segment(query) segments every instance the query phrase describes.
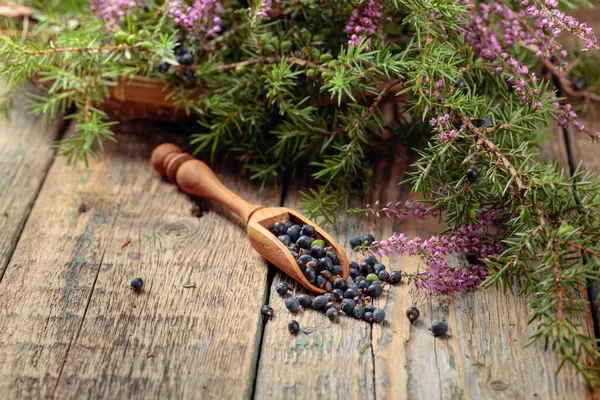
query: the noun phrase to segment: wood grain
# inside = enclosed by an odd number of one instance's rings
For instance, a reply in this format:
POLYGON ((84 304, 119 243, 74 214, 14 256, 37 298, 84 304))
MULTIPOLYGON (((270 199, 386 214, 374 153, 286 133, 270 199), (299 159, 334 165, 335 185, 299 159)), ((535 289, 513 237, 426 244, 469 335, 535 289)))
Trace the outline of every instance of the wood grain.
MULTIPOLYGON (((583 380, 572 367, 566 366, 559 375, 554 375, 560 360, 540 344, 525 348, 528 337, 535 331, 526 324, 531 315, 523 298, 491 289, 453 295, 431 295, 404 284, 387 288, 382 296, 375 300, 375 305, 385 310, 388 323, 371 325, 346 317, 338 324, 332 324, 320 313, 308 310, 293 317, 285 308, 282 298, 272 288, 269 302, 276 312, 276 318, 266 326, 258 372, 256 391, 257 398, 322 398, 473 399, 582 399, 589 395, 583 380), (447 339, 435 339, 427 329, 434 320, 446 320, 451 328, 447 339), (314 332, 293 337, 287 333, 286 324, 291 317, 297 319, 301 326, 314 327, 314 332), (405 315, 406 307, 415 306, 421 310, 421 320, 412 326, 405 315)), ((378 238, 388 237, 393 231, 404 232, 408 237, 438 234, 442 228, 436 220, 397 222, 367 220, 363 218, 347 217, 339 221, 337 239, 344 245, 349 236, 371 232, 378 238)), ((389 163, 380 165, 377 173, 380 191, 371 198, 364 198, 362 204, 372 203, 377 199, 387 202, 407 198, 406 187, 398 186, 403 177, 407 155, 398 150, 389 163)), ((413 272, 422 267, 417 258, 393 256, 382 260, 389 268, 413 272)), ((544 150, 545 158, 567 160, 561 133, 558 129, 544 150)), ((286 199, 286 205, 292 206, 298 203, 299 195, 295 192, 286 199)), ((589 335, 589 319, 582 318, 581 322, 589 335)), ((276 274, 273 286, 286 278, 276 274)), ((465 263, 462 259, 453 256, 452 263, 465 263)))
MULTIPOLYGON (((600 146, 592 141, 587 135, 570 128, 567 131, 570 147, 570 155, 573 166, 576 167, 581 163, 584 170, 600 174, 600 146)), ((600 131, 600 111, 597 104, 592 104, 591 109, 587 112, 582 114, 580 120, 591 132, 600 131)), ((593 29, 595 33, 600 32, 600 9, 594 10, 580 11, 574 15, 581 21, 584 21, 593 29)), ((590 300, 592 300, 592 309, 597 331, 600 334, 600 289, 599 285, 592 285, 590 289, 590 300)))
MULTIPOLYGON (((68 167, 61 158, 53 164, 0 288, 0 392, 0 398, 217 398, 245 398, 252 390, 257 346, 262 332, 261 308, 267 277, 267 263, 250 247, 242 221, 219 207, 199 218, 192 214, 193 203, 190 198, 160 178, 150 165, 150 152, 161 138, 148 140, 148 133, 158 133, 147 125, 127 129, 144 131, 144 136, 118 135, 118 147, 108 142, 103 161, 91 163, 89 170, 82 165, 68 167), (138 295, 128 288, 133 277, 142 277, 145 282, 144 292, 138 295)), ((220 178, 250 200, 275 205, 280 194, 269 191, 261 195, 245 177, 217 170, 220 178)))
MULTIPOLYGON (((11 114, 10 121, 0 121, 0 281, 12 255, 19 236, 51 163, 53 158, 52 143, 58 136, 61 125, 59 119, 50 124, 44 125, 41 117, 36 117, 29 114, 25 106, 25 94, 18 94, 15 100, 15 107, 11 114)), ((5 89, 0 86, 0 93, 5 89)))

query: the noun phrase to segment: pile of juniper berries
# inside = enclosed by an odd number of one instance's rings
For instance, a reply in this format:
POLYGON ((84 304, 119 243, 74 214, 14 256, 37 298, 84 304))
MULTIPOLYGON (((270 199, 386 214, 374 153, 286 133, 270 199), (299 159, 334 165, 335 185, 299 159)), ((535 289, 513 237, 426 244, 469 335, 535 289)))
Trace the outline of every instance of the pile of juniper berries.
MULTIPOLYGON (((350 277, 349 282, 340 277, 343 268, 338 264, 338 256, 332 248, 326 246, 325 241, 317 237, 315 228, 310 225, 301 226, 290 222, 276 222, 271 231, 289 250, 296 260, 298 266, 310 283, 328 292, 313 298, 306 294, 300 294, 297 298, 291 297, 285 299, 284 304, 290 312, 295 313, 302 309, 311 308, 325 313, 332 322, 337 322, 341 314, 346 315, 369 322, 382 323, 385 318, 385 311, 372 306, 372 300, 382 295, 385 284, 399 284, 402 276, 400 271, 387 272, 386 267, 371 255, 365 256, 361 263, 354 261, 350 262, 350 277)), ((350 245, 354 248, 358 246, 371 245, 375 240, 372 235, 368 234, 361 237, 356 236, 350 239, 350 245)), ((280 296, 286 296, 290 289, 286 282, 277 283, 275 290, 280 296)))

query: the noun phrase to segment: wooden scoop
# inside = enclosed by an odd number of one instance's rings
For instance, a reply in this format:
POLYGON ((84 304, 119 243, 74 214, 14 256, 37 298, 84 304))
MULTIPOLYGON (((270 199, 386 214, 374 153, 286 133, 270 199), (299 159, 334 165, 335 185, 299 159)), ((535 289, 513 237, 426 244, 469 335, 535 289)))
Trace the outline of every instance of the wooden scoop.
POLYGON ((240 217, 247 225, 248 237, 253 247, 264 257, 275 266, 311 291, 317 293, 325 293, 325 290, 311 284, 303 274, 289 250, 271 231, 272 226, 278 221, 285 222, 291 221, 299 225, 312 225, 316 231, 316 236, 324 240, 327 246, 331 247, 338 255, 338 263, 342 268, 341 277, 347 280, 349 273, 349 262, 343 250, 335 240, 322 229, 301 214, 291 209, 283 207, 268 207, 250 204, 224 186, 205 163, 196 159, 191 155, 183 152, 177 145, 166 143, 157 147, 152 153, 151 160, 153 166, 160 175, 168 177, 169 181, 176 184, 187 193, 205 198, 219 203, 240 217))

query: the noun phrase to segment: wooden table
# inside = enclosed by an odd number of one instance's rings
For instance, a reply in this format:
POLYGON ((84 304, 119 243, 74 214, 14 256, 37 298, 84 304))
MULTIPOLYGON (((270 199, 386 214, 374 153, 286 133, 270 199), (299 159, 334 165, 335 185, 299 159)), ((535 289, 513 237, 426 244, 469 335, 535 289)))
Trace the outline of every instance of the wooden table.
MULTIPOLYGON (((153 146, 169 139, 169 127, 138 123, 123 123, 118 134, 119 146, 108 143, 102 160, 70 167, 50 150, 52 141, 73 129, 58 122, 43 127, 40 120, 25 114, 23 97, 19 99, 12 122, 0 126, 0 399, 41 398, 187 398, 223 398, 460 399, 579 399, 593 396, 570 365, 557 376, 558 358, 538 344, 524 348, 534 330, 527 325, 530 314, 522 297, 490 289, 455 295, 430 295, 403 284, 389 289, 375 303, 386 311, 389 324, 373 325, 347 318, 333 325, 322 314, 309 310, 292 317, 273 287, 286 278, 274 270, 249 246, 242 222, 221 208, 192 199, 158 177, 148 162, 153 146), (432 320, 446 320, 450 327, 450 337, 436 340, 427 329, 432 320), (412 327, 404 315, 407 306, 419 306, 422 322, 412 327), (290 318, 296 319, 310 331, 292 337, 285 329, 290 318), (141 276, 145 282, 145 292, 138 296, 129 290, 130 279, 141 276), (274 307, 275 319, 265 323, 259 311, 264 303, 274 307)), ((600 171, 600 147, 591 147, 582 135, 556 129, 544 149, 546 159, 557 158, 568 170, 582 159, 588 168, 600 171)), ((380 239, 395 231, 412 236, 440 232, 436 221, 391 223, 343 215, 334 233, 342 245, 351 234, 371 232, 380 239)), ((294 207, 299 204, 301 186, 291 186, 283 197, 281 188, 268 187, 262 192, 235 170, 221 168, 216 175, 243 196, 256 203, 294 207)), ((378 166, 379 191, 370 198, 358 199, 357 204, 407 198, 407 188, 396 184, 403 179, 409 154, 396 148, 378 166)), ((412 272, 419 267, 418 259, 394 257, 383 261, 393 268, 412 272)), ((592 309, 579 321, 586 334, 593 335, 592 309)), ((294 294, 303 291, 294 284, 294 294)))

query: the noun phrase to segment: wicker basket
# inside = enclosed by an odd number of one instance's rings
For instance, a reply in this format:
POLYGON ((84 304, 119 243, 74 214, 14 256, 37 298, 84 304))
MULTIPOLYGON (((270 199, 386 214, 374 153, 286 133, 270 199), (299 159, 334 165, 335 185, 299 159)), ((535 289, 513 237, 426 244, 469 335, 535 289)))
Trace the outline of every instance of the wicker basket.
MULTIPOLYGON (((161 120, 171 121, 178 120, 193 120, 195 115, 188 115, 183 108, 176 106, 173 101, 165 99, 168 93, 165 89, 165 82, 156 78, 140 77, 136 77, 131 80, 120 79, 118 85, 109 88, 109 96, 101 107, 105 112, 114 117, 120 119, 138 119, 161 120)), ((194 94, 194 96, 200 95, 203 91, 199 88, 194 94)))

